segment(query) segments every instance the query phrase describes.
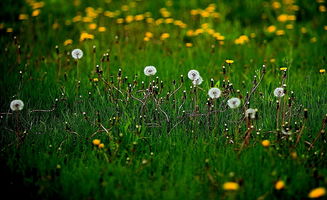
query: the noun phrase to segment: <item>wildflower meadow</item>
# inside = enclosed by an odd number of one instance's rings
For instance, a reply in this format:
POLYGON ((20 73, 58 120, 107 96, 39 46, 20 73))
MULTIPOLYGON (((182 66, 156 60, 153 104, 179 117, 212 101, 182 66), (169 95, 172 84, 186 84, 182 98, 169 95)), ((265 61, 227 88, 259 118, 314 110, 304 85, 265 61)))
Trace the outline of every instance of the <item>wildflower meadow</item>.
POLYGON ((327 113, 327 4, 325 0, 234 0, 92 0, 88 1, 80 0, 1 0, 0 5, 0 57, 1 61, 0 76, 0 176, 2 196, 7 198, 30 199, 196 199, 326 199, 327 178, 326 135, 327 113))

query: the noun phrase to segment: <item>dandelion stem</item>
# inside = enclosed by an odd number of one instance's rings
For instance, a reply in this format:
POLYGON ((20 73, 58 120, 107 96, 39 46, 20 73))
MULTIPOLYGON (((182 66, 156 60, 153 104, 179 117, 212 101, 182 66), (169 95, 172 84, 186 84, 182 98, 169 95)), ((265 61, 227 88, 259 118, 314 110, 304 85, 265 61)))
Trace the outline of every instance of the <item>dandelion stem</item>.
POLYGON ((76 63, 76 67, 77 73, 76 78, 78 81, 80 77, 79 72, 79 63, 77 58, 76 63))

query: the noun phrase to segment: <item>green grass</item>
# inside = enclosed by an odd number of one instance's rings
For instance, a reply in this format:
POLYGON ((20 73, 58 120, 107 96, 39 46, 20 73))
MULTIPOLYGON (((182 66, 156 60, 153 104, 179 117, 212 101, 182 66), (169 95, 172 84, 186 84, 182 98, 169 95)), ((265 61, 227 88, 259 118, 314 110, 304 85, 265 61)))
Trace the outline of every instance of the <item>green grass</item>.
POLYGON ((28 199, 256 199, 306 199, 311 189, 327 186, 326 139, 325 134, 320 135, 311 149, 310 146, 319 134, 325 130, 327 108, 326 73, 320 73, 319 69, 326 69, 326 12, 320 12, 319 7, 327 4, 315 2, 295 2, 300 7, 298 11, 287 9, 291 6, 280 1, 280 8, 274 9, 271 1, 219 1, 214 12, 219 12, 219 18, 195 16, 190 15, 191 9, 206 9, 212 1, 179 0, 170 4, 164 1, 82 1, 80 5, 65 1, 47 0, 36 17, 31 16, 33 9, 26 1, 8 1, 1 2, 0 51, 1 66, 0 90, 1 126, 0 145, 1 180, 5 192, 13 197, 23 196, 28 199), (116 20, 131 15, 150 13, 154 21, 162 17, 159 10, 166 7, 174 20, 182 20, 186 27, 163 23, 159 25, 143 20, 120 24, 116 20), (105 32, 88 29, 89 22, 73 22, 74 16, 86 17, 86 7, 103 10, 91 22, 107 28, 105 32), (244 112, 247 107, 258 109, 258 118, 251 122, 253 126, 248 146, 243 144, 247 128, 244 112), (208 112, 208 91, 211 86, 211 77, 214 85, 224 92, 218 100, 211 100, 217 113, 208 112), (187 34, 189 30, 200 29, 205 22, 215 32, 225 37, 222 42, 208 33, 191 36, 187 34), (204 81, 195 91, 186 75, 190 69, 198 69, 204 81), (284 83, 287 92, 280 100, 280 110, 277 105, 273 91, 284 83), (12 112, 8 106, 13 99, 21 99, 25 105, 22 111, 12 112), (78 61, 79 75, 77 77, 77 63, 71 56, 71 51, 76 48, 82 49, 85 55, 78 61), (232 97, 239 97, 242 102, 240 108, 230 109, 225 102, 232 97), (157 70, 156 76, 146 77, 143 72, 144 66, 154 65, 157 70), (240 188, 235 191, 225 191, 222 185, 227 182, 236 182, 240 188), (280 14, 296 15, 296 21, 281 22, 277 20, 280 14), (269 33, 266 28, 275 25, 277 30, 284 30, 286 34, 278 36, 275 32, 269 33), (84 31, 95 36, 92 40, 80 41, 80 35, 84 31), (248 36, 249 41, 239 45, 233 42, 242 35, 248 36), (145 92, 152 81, 158 88, 158 93, 145 92), (284 190, 275 190, 275 183, 279 180, 286 182, 284 190), (105 16, 104 11, 117 11, 121 14, 112 18, 105 16), (100 139, 105 147, 101 149, 91 143, 95 139, 100 139), (254 75, 260 84, 252 94, 254 75), (247 93, 252 93, 249 106, 244 106, 247 93), (29 20, 18 20, 19 14, 29 14, 29 20), (144 41, 146 31, 154 34, 148 42, 144 41), (289 127, 291 136, 282 135, 281 130, 289 127), (169 33, 170 37, 164 40, 159 39, 162 33, 169 33), (270 140, 269 148, 261 145, 262 140, 270 140), (109 53, 110 61, 102 60, 105 53, 109 53), (230 66, 224 62, 227 58, 235 61, 230 66), (72 45, 63 45, 68 38, 73 40, 72 45), (122 11, 122 5, 129 5, 128 11, 122 11), (96 64, 104 73, 96 73, 96 64), (222 65, 227 67, 227 73, 223 74, 222 65), (119 69, 123 70, 120 81, 118 75, 119 69), (304 116, 304 109, 308 109, 308 118, 304 116), (287 72, 280 71, 280 67, 287 67, 287 72), (287 29, 286 24, 292 24, 293 29, 287 29), (193 47, 186 47, 186 43, 192 43, 193 47), (266 65, 264 73, 261 65, 266 65), (53 28, 56 22, 59 28, 53 28), (290 97, 292 106, 288 105, 290 97), (59 54, 55 51, 58 45, 59 54))

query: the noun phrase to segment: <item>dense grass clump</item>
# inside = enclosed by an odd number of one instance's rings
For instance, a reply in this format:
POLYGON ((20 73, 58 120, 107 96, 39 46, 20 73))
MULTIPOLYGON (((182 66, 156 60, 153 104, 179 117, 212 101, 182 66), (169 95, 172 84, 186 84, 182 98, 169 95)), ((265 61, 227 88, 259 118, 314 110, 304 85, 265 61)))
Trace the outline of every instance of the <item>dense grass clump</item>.
POLYGON ((284 0, 219 1, 215 2, 206 0, 154 1, 139 0, 73 1, 26 1, 1 1, 0 38, 1 77, 0 82, 1 133, 0 138, 1 180, 5 193, 13 197, 23 196, 29 199, 291 199, 324 198, 327 181, 326 136, 327 111, 326 72, 326 52, 327 38, 326 3, 322 0, 312 2, 284 0))

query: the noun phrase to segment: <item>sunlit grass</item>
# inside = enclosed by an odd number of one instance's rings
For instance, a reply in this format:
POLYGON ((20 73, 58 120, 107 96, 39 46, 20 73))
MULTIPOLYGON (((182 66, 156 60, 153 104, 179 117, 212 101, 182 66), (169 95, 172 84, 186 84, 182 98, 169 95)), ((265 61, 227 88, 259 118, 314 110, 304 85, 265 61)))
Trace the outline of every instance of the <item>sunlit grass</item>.
POLYGON ((321 0, 311 2, 301 1, 204 1, 110 1, 27 1, 4 2, 1 8, 0 32, 1 54, 0 88, 1 96, 1 175, 5 191, 13 197, 21 195, 34 199, 213 199, 291 199, 324 198, 327 181, 325 132, 327 120, 326 63, 326 2, 321 0))

